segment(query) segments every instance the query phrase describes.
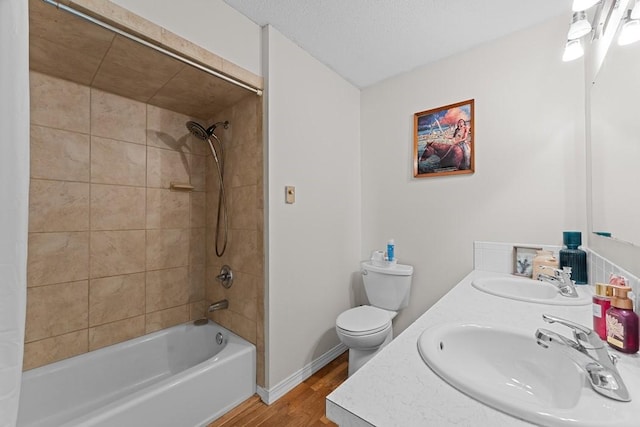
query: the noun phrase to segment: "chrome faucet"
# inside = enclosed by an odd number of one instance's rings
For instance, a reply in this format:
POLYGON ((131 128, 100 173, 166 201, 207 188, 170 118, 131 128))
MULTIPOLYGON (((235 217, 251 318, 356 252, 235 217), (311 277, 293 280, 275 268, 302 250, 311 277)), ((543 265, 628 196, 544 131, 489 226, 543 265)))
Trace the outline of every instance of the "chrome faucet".
POLYGON ((574 298, 579 297, 575 287, 575 283, 571 278, 571 267, 564 266, 562 270, 547 266, 543 266, 539 270, 546 271, 550 271, 551 274, 539 273, 535 279, 555 285, 562 296, 574 298))
POLYGON ((210 312, 216 311, 228 308, 229 304, 228 300, 224 299, 213 303, 209 306, 207 311, 210 312))
POLYGON ((535 333, 537 344, 545 348, 556 348, 564 353, 577 363, 580 368, 585 371, 592 387, 596 392, 612 399, 625 402, 632 401, 629 393, 615 365, 619 357, 609 354, 603 342, 593 330, 565 319, 543 314, 543 320, 548 323, 557 323, 572 329, 574 340, 546 329, 538 329, 535 333))

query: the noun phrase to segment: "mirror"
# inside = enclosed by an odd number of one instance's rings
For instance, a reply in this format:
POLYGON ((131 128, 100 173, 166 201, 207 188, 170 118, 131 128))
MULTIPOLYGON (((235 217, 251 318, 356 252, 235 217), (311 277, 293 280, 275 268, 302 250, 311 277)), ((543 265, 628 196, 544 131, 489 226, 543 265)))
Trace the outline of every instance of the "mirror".
POLYGON ((640 222, 637 218, 640 210, 640 192, 637 187, 640 182, 640 118, 637 113, 640 100, 640 42, 625 46, 620 46, 614 41, 611 45, 591 91, 591 139, 593 232, 597 233, 606 232, 611 233, 611 237, 640 246, 640 222))

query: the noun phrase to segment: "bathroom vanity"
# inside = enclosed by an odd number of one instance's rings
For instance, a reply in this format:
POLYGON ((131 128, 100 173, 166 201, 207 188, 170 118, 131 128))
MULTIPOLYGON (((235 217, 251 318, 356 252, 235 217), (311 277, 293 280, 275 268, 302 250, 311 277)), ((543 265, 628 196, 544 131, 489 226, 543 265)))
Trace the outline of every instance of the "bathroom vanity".
MULTIPOLYGON (((561 325, 544 323, 542 315, 547 314, 592 327, 592 304, 570 306, 535 303, 510 299, 484 292, 471 285, 474 280, 513 277, 508 274, 474 270, 369 362, 326 398, 327 417, 341 426, 525 426, 532 423, 492 408, 465 394, 442 379, 423 360, 418 349, 418 343, 425 329, 456 323, 487 325, 494 325, 521 332, 535 344, 536 329, 544 328, 572 338, 571 330, 561 325)), ((556 403, 550 386, 547 400, 540 407, 547 405, 560 409, 565 421, 551 418, 540 424, 551 425, 637 426, 640 412, 640 356, 628 355, 609 349, 620 357, 617 367, 632 398, 632 402, 618 402, 595 393, 591 388, 585 375, 577 378, 582 400, 562 399, 556 403), (585 408, 584 395, 589 399, 588 411, 615 413, 615 418, 603 420, 596 417, 584 422, 569 421, 575 417, 580 418, 585 414, 577 414, 585 408)), ((478 347, 491 345, 498 348, 496 341, 488 342, 478 340, 478 347)), ((590 285, 580 285, 579 292, 591 294, 590 285)), ((514 384, 514 387, 526 388, 526 384, 514 384)), ((475 368, 468 366, 459 366, 460 370, 475 368)), ((531 390, 532 396, 541 390, 531 390)))

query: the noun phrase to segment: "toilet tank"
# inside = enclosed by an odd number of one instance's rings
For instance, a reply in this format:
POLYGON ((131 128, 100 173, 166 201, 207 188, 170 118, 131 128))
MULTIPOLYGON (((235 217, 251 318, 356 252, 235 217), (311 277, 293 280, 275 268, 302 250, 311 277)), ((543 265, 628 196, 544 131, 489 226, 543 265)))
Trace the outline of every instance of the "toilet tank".
POLYGON ((413 267, 409 265, 396 264, 382 267, 373 265, 370 261, 364 261, 361 266, 361 270, 366 294, 371 305, 388 310, 396 311, 406 307, 408 305, 413 271, 413 267))

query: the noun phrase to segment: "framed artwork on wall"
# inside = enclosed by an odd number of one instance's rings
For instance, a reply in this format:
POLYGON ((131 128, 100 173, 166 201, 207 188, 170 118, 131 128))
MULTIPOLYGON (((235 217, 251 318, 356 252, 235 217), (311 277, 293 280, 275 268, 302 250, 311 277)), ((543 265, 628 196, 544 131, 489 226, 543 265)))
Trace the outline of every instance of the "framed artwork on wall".
POLYGON ((414 177, 419 178, 463 174, 470 174, 474 172, 474 155, 475 149, 474 126, 474 100, 472 99, 413 114, 414 116, 414 177))

